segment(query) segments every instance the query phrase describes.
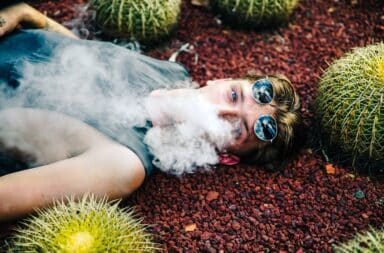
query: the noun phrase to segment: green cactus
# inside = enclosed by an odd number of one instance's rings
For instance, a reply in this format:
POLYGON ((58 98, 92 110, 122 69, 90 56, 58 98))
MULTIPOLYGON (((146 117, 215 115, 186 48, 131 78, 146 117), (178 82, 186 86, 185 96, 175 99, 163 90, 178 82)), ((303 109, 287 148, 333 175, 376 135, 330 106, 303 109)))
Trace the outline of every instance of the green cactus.
POLYGON ((96 21, 98 25, 104 33, 110 36, 118 38, 138 40, 140 42, 150 44, 158 41, 169 35, 177 23, 181 5, 181 0, 91 0, 91 4, 96 12, 96 21))
POLYGON ((384 230, 376 230, 372 229, 364 234, 359 234, 353 239, 343 244, 338 245, 334 248, 336 253, 384 253, 384 230))
POLYGON ((300 0, 211 0, 213 6, 222 16, 233 24, 251 26, 251 28, 264 27, 271 27, 286 22, 300 0))
POLYGON ((335 145, 338 147, 354 161, 363 159, 372 162, 380 162, 384 161, 384 56, 384 42, 379 44, 368 46, 364 48, 356 48, 345 56, 337 60, 326 70, 321 79, 318 94, 316 101, 316 111, 321 122, 322 131, 329 140, 331 146, 335 145))
POLYGON ((98 200, 93 195, 87 195, 80 200, 75 202, 73 198, 65 202, 58 202, 51 208, 40 211, 35 215, 27 219, 16 231, 15 235, 11 238, 8 252, 47 252, 70 253, 111 252, 154 252, 158 251, 158 245, 152 242, 152 238, 150 234, 145 231, 147 227, 141 223, 141 220, 136 218, 131 209, 120 209, 117 202, 107 202, 106 199, 98 200))

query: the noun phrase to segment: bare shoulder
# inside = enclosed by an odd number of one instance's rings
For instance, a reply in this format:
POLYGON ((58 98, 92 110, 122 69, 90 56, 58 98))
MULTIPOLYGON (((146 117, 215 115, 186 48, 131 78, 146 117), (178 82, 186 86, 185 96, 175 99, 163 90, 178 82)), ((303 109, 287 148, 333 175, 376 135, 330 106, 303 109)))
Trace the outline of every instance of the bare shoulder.
POLYGON ((112 143, 102 146, 98 146, 92 149, 84 155, 89 156, 89 160, 92 160, 92 163, 98 163, 98 165, 107 169, 115 175, 118 179, 122 181, 126 181, 130 182, 133 178, 140 179, 138 185, 140 185, 145 176, 145 171, 143 163, 140 159, 133 151, 126 147, 118 143, 112 143))

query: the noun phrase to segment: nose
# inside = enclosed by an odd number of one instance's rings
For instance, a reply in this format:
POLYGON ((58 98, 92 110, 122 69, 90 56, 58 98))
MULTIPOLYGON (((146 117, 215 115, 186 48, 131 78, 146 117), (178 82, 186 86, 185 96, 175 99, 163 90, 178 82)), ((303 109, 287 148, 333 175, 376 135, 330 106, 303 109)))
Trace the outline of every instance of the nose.
POLYGON ((223 104, 221 105, 219 105, 218 112, 219 116, 223 118, 231 121, 234 120, 238 120, 241 116, 241 109, 233 105, 223 104))

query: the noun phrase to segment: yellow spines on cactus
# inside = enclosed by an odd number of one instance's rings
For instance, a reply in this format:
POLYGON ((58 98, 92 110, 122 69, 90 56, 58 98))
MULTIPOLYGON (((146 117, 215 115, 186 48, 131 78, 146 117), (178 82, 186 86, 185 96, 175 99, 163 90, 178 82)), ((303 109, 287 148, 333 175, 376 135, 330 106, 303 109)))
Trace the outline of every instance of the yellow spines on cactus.
POLYGON ((379 230, 371 229, 371 231, 359 234, 354 238, 346 243, 340 244, 335 247, 335 252, 338 253, 380 253, 384 252, 384 230, 379 230))
POLYGON ((380 56, 382 57, 378 57, 377 62, 377 74, 379 78, 383 81, 384 81, 384 55, 380 56))
POLYGON ((287 21, 300 0, 211 0, 213 7, 226 19, 231 23, 242 25, 253 28, 264 27, 272 27, 287 21))
POLYGON ((10 240, 10 245, 9 252, 44 252, 67 253, 120 252, 155 252, 159 250, 159 246, 152 241, 152 236, 146 230, 147 226, 143 225, 140 219, 137 219, 131 209, 123 209, 118 207, 119 202, 107 202, 106 199, 97 200, 93 195, 86 195, 79 201, 75 201, 72 198, 67 201, 58 202, 51 208, 39 211, 36 215, 32 216, 23 222, 21 226, 10 240))
POLYGON ((374 161, 384 161, 384 71, 384 43, 380 43, 362 48, 356 48, 351 52, 334 62, 325 72, 321 78, 316 103, 316 111, 319 117, 323 131, 330 139, 330 143, 338 145, 341 149, 351 156, 354 161, 357 158, 368 159, 374 161))
POLYGON ((158 41, 169 35, 177 23, 181 6, 181 0, 91 0, 91 4, 96 12, 96 22, 105 34, 118 38, 138 40, 140 42, 150 44, 158 41))

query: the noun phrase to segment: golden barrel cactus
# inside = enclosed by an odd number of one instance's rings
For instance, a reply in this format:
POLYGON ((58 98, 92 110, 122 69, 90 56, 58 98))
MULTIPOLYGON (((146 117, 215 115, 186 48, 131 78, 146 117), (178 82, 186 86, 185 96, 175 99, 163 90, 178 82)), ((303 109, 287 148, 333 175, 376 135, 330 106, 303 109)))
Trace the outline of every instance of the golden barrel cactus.
POLYGON ((96 15, 96 22, 105 34, 113 37, 127 39, 136 40, 143 43, 150 44, 158 41, 169 35, 177 23, 180 12, 181 4, 181 0, 91 0, 91 5, 95 9, 96 15))
POLYGON ((243 25, 249 28, 256 28, 261 27, 266 28, 275 26, 288 21, 289 18, 294 9, 297 5, 299 0, 211 0, 213 6, 221 15, 231 23, 238 25, 243 25))
POLYGON ((98 200, 91 195, 87 195, 79 201, 75 201, 72 199, 67 202, 58 202, 51 208, 40 211, 35 215, 27 219, 16 232, 10 240, 9 252, 44 252, 67 253, 120 252, 156 252, 159 246, 152 242, 152 236, 146 230, 146 226, 142 224, 140 220, 135 217, 132 210, 118 208, 118 202, 108 202, 104 199, 98 200))
POLYGON ((384 229, 379 230, 371 229, 370 231, 356 235, 353 239, 345 243, 337 245, 334 249, 336 253, 380 253, 384 252, 384 229))
POLYGON ((351 52, 334 62, 325 72, 321 78, 318 94, 316 101, 316 111, 321 123, 322 132, 329 138, 329 144, 337 146, 354 160, 359 159, 376 162, 380 162, 384 161, 384 43, 380 43, 362 48, 356 48, 351 52))

